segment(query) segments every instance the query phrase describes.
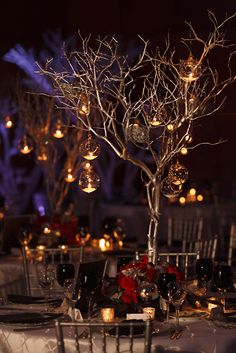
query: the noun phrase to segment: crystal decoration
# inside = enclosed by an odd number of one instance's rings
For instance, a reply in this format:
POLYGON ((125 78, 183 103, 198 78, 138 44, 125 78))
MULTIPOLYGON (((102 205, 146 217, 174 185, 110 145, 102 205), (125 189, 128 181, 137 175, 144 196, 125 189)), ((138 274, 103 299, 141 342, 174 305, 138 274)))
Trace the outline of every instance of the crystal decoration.
POLYGON ((73 173, 73 172, 72 168, 68 168, 66 172, 65 179, 66 182, 71 183, 74 181, 75 181, 76 177, 73 173))
POLYGON ((64 137, 64 130, 62 126, 62 123, 60 119, 58 119, 55 125, 52 130, 52 133, 55 138, 60 139, 64 137))
POLYGON ((38 144, 37 148, 36 155, 37 160, 42 161, 43 161, 43 162, 48 160, 49 156, 49 142, 47 139, 42 141, 38 144))
POLYGON ((172 178, 172 183, 176 185, 180 185, 184 183, 187 180, 188 176, 188 172, 187 168, 178 162, 177 163, 170 166, 169 173, 169 177, 172 178))
POLYGON ((191 82, 197 80, 201 74, 201 68, 197 60, 194 59, 192 55, 191 54, 187 60, 181 60, 179 72, 179 74, 182 80, 186 82, 191 82))
POLYGON ((82 171, 79 178, 79 182, 78 184, 81 190, 87 193, 90 193, 96 190, 100 185, 100 178, 94 171, 92 167, 88 169, 82 171))
POLYGON ((6 115, 4 119, 4 124, 5 128, 6 128, 8 129, 13 127, 14 125, 14 123, 12 117, 10 115, 6 115))
POLYGON ((91 134, 89 134, 87 139, 83 142, 80 144, 79 151, 82 157, 88 160, 92 160, 98 157, 100 153, 100 145, 92 138, 91 134))
POLYGON ((148 129, 144 126, 143 126, 138 123, 134 123, 130 125, 128 129, 128 135, 130 140, 137 143, 148 143, 149 139, 149 134, 148 129))
POLYGON ((33 143, 31 139, 25 135, 24 135, 22 139, 19 141, 18 146, 19 149, 22 154, 26 154, 25 155, 30 153, 33 149, 33 143))
POLYGON ((174 184, 172 178, 168 176, 169 177, 164 178, 161 183, 161 191, 164 196, 168 198, 178 197, 182 190, 182 184, 178 185, 174 184))
POLYGON ((80 95, 79 100, 78 107, 77 105, 77 110, 78 114, 84 116, 88 116, 90 112, 90 102, 87 94, 83 92, 80 95))

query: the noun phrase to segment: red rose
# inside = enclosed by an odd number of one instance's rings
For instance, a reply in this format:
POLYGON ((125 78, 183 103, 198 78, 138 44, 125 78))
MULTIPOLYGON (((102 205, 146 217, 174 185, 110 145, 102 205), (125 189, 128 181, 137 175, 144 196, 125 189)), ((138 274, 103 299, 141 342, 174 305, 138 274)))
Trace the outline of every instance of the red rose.
POLYGON ((119 283, 120 281, 120 286, 126 290, 130 291, 134 291, 135 290, 137 285, 135 281, 132 278, 124 276, 122 278, 121 276, 119 283))
POLYGON ((151 282, 154 280, 156 273, 156 271, 154 267, 149 267, 151 268, 147 268, 146 272, 146 276, 148 281, 151 282))
POLYGON ((169 273, 174 273, 176 276, 176 281, 179 281, 184 280, 184 275, 177 266, 172 265, 168 265, 167 269, 166 267, 166 272, 169 273))
POLYGON ((132 302, 136 303, 136 305, 138 301, 137 297, 137 293, 135 291, 131 291, 125 290, 124 293, 123 293, 121 298, 124 303, 129 304, 132 302))

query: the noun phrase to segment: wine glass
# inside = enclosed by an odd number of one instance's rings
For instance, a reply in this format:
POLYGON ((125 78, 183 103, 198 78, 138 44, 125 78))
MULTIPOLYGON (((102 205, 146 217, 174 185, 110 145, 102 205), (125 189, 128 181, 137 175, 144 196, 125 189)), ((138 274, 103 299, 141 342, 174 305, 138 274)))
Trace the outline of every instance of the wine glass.
POLYGON ((196 261, 196 273, 198 281, 198 286, 203 288, 206 293, 207 288, 207 284, 209 280, 210 281, 213 275, 213 263, 212 259, 208 258, 201 258, 196 261))
POLYGON ((42 265, 44 266, 38 266, 37 273, 38 278, 38 282, 40 286, 45 293, 46 300, 47 304, 49 304, 49 300, 51 296, 51 291, 53 288, 53 286, 55 278, 55 272, 53 267, 49 266, 46 264, 42 265))
POLYGON ((168 286, 169 290, 169 298, 170 302, 175 308, 176 326, 176 331, 179 332, 180 330, 179 318, 179 314, 180 308, 184 301, 186 297, 186 293, 187 294, 183 287, 175 282, 169 282, 168 286))
POLYGON ((216 287, 222 296, 223 311, 224 309, 225 311, 225 294, 228 289, 232 286, 233 277, 232 270, 231 266, 223 263, 222 264, 218 264, 215 266, 214 273, 213 277, 214 283, 216 287))
POLYGON ((73 264, 71 263, 61 263, 57 265, 56 272, 56 277, 58 284, 64 288, 64 296, 66 291, 74 282, 75 272, 75 268, 73 264))
POLYGON ((176 280, 176 275, 172 273, 161 273, 158 280, 158 290, 161 298, 164 299, 163 308, 166 312, 166 322, 169 323, 169 306, 170 302, 169 297, 169 288, 168 284, 171 282, 175 282, 176 280))

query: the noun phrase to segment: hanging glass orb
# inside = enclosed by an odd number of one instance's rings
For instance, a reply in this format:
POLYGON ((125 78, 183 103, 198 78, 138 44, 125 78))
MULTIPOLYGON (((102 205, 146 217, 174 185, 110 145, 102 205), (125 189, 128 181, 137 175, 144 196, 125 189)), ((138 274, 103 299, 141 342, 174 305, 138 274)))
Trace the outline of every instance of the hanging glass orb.
POLYGON ((11 116, 10 115, 6 115, 4 119, 4 124, 5 128, 6 128, 8 129, 13 127, 14 126, 14 122, 11 116))
POLYGON ((156 127, 163 125, 164 125, 165 117, 165 111, 160 109, 149 113, 146 113, 146 117, 148 122, 151 126, 156 127))
POLYGON ((18 146, 19 150, 22 154, 26 154, 25 155, 30 153, 33 149, 33 142, 30 138, 25 135, 24 135, 20 141, 19 140, 18 146))
POLYGON ((90 102, 87 94, 83 92, 80 95, 79 100, 78 107, 77 105, 77 110, 78 114, 84 116, 88 116, 90 112, 90 102))
POLYGON ((65 179, 66 182, 71 183, 75 181, 76 177, 73 173, 73 172, 72 168, 68 168, 66 172, 65 179))
POLYGON ((79 151, 82 157, 88 160, 92 160, 98 157, 100 153, 100 145, 94 140, 90 134, 89 134, 87 139, 83 142, 80 144, 79 151))
POLYGON ((49 142, 48 140, 44 140, 40 142, 37 147, 36 156, 37 160, 44 162, 48 160, 49 156, 49 142))
POLYGON ((128 136, 130 140, 136 143, 148 143, 149 141, 149 134, 148 129, 144 126, 143 126, 138 123, 134 123, 130 125, 128 129, 128 136))
POLYGON ((81 173, 79 178, 79 182, 78 184, 81 190, 87 193, 90 193, 96 190, 100 185, 100 177, 94 172, 92 168, 91 169, 85 170, 81 173))
POLYGON ((196 80, 200 77, 201 73, 201 68, 197 60, 195 60, 191 54, 187 60, 181 60, 180 65, 179 74, 182 80, 186 82, 191 82, 196 80))
POLYGON ((191 143, 193 139, 191 135, 192 134, 186 134, 185 137, 186 138, 184 138, 187 143, 191 143))
POLYGON ((169 132, 173 132, 174 130, 174 124, 170 123, 166 126, 166 128, 169 132))
POLYGON ((64 137, 64 130, 62 126, 62 123, 60 119, 58 119, 55 125, 52 130, 52 133, 55 138, 60 139, 64 137))
POLYGON ((164 178, 161 183, 161 191, 164 196, 168 198, 178 197, 182 190, 182 184, 177 185, 173 183, 173 179, 172 178, 168 176, 169 177, 164 178))
POLYGON ((171 179, 172 177, 172 183, 176 185, 180 185, 184 183, 187 180, 188 176, 188 172, 187 168, 178 162, 175 164, 171 165, 169 170, 169 174, 168 174, 171 179))
POLYGON ((188 149, 186 147, 182 147, 180 151, 180 154, 185 155, 189 154, 188 153, 188 149))

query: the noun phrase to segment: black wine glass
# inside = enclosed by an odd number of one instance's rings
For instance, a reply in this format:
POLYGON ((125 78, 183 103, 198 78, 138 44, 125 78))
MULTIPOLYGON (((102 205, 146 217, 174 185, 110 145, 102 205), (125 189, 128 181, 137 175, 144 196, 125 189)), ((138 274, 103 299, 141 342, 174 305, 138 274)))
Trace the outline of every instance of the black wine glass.
POLYGON ((169 283, 172 283, 176 281, 176 275, 173 273, 161 273, 158 280, 157 287, 158 285, 158 290, 160 295, 164 300, 166 315, 166 322, 169 323, 169 307, 170 303, 169 292, 169 283))
POLYGON ((56 277, 58 284, 64 288, 64 291, 73 284, 75 275, 75 268, 73 264, 71 263, 62 263, 57 265, 56 273, 56 277))
POLYGON ((214 273, 213 277, 214 283, 216 287, 221 294, 222 295, 222 299, 223 309, 225 309, 225 294, 227 291, 232 286, 233 278, 232 269, 230 265, 224 264, 219 264, 215 266, 214 273))
POLYGON ((196 261, 196 274, 198 281, 198 286, 203 288, 206 293, 208 281, 209 282, 212 278, 213 274, 213 263, 212 259, 208 258, 201 258, 196 261))

